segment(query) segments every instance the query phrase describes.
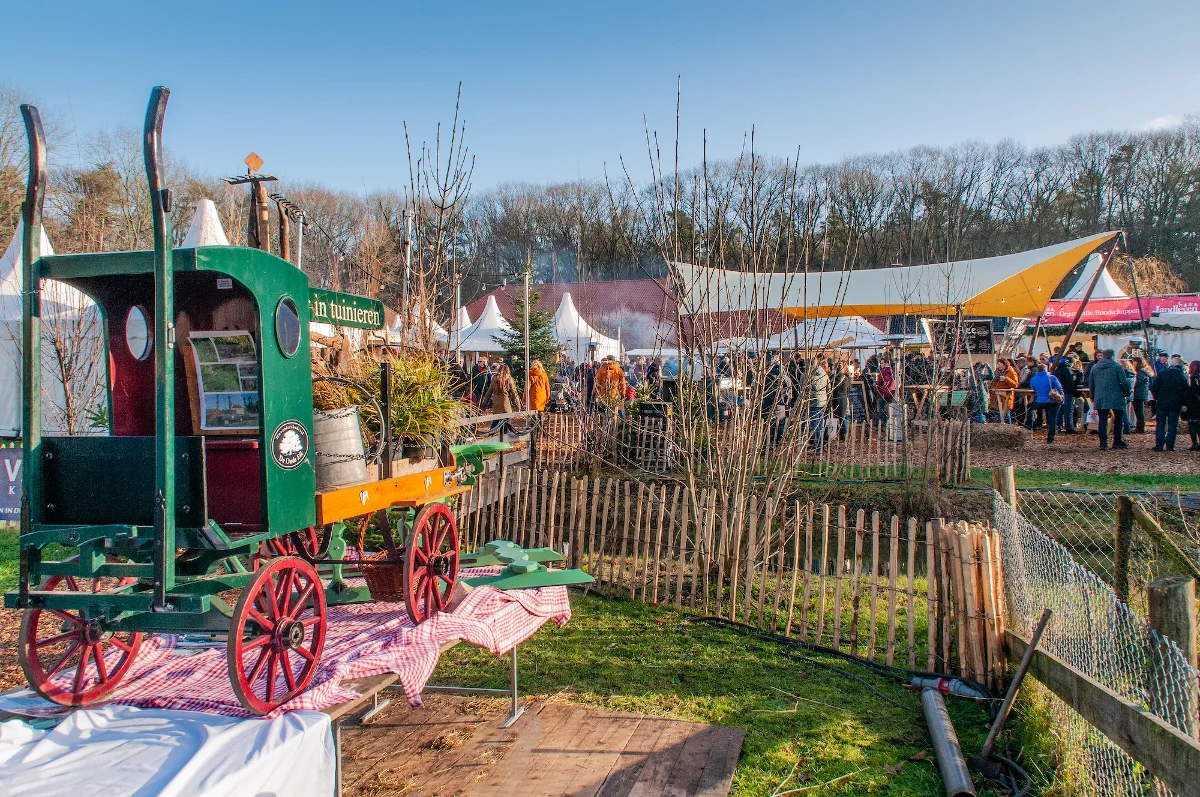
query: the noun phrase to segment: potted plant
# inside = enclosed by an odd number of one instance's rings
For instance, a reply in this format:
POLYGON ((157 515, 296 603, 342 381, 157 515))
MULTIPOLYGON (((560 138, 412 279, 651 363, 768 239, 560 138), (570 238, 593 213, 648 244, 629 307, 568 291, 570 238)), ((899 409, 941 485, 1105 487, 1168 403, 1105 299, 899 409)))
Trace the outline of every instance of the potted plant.
POLYGON ((396 355, 388 355, 392 369, 391 402, 391 420, 393 439, 400 441, 403 456, 408 459, 433 458, 440 447, 456 438, 461 430, 462 422, 476 414, 475 408, 455 396, 456 380, 445 363, 437 357, 423 352, 406 351, 396 355))

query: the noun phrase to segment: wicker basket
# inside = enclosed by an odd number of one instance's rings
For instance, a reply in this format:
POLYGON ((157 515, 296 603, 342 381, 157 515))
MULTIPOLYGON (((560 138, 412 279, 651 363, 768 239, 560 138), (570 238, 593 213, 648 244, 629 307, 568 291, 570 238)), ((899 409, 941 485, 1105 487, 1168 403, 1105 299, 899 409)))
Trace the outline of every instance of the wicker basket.
POLYGON ((404 588, 404 569, 402 564, 389 562, 389 553, 385 550, 366 556, 362 561, 368 565, 362 568, 362 572, 373 600, 385 602, 401 602, 405 601, 404 588))

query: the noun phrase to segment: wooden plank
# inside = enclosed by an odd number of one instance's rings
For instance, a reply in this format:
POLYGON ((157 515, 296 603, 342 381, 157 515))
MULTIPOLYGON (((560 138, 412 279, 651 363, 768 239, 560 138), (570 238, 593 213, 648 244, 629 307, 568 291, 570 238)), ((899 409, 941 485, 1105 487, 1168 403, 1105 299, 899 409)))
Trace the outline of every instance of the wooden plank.
POLYGON ((812 579, 812 565, 814 522, 815 504, 809 501, 807 508, 805 534, 804 579, 801 610, 801 641, 808 641, 808 619, 810 595, 810 590, 812 579))
POLYGON ((934 542, 933 537, 933 522, 927 522, 925 527, 926 535, 926 586, 927 650, 926 671, 935 671, 936 660, 937 614, 937 573, 934 542))
POLYGON ((842 603, 844 579, 843 575, 844 567, 847 525, 846 507, 839 504, 837 521, 838 525, 835 570, 835 585, 833 627, 833 648, 840 650, 841 642, 841 625, 842 603))
POLYGON ((678 532, 678 539, 676 550, 675 609, 682 609, 682 595, 686 565, 687 523, 688 511, 688 488, 684 485, 678 485, 674 501, 672 526, 677 526, 678 532))
POLYGON ((758 627, 763 630, 765 621, 765 600, 771 559, 773 552, 771 544, 774 530, 775 498, 767 498, 766 503, 766 510, 764 514, 764 526, 762 532, 762 560, 758 607, 758 627))
POLYGON ((952 617, 953 607, 950 600, 951 578, 951 571, 948 559, 945 523, 940 519, 936 519, 935 526, 936 561, 939 575, 939 605, 941 642, 942 667, 941 671, 949 673, 951 666, 950 652, 952 637, 952 617))
POLYGON ((633 531, 632 550, 632 560, 630 568, 629 593, 631 599, 635 598, 637 590, 636 581, 638 569, 639 551, 642 534, 642 525, 644 512, 648 509, 648 502, 652 499, 655 487, 651 484, 648 489, 644 482, 638 482, 638 497, 633 531))
POLYGON ((916 613, 915 598, 915 564, 916 540, 918 525, 916 518, 909 517, 907 527, 908 536, 907 545, 907 634, 909 669, 916 670, 915 635, 915 617, 916 613))
POLYGON ((741 548, 744 526, 746 497, 742 492, 735 493, 733 512, 733 536, 731 540, 730 585, 729 595, 730 607, 729 620, 736 620, 736 613, 739 596, 738 590, 741 560, 741 548))
POLYGON ((726 567, 730 546, 728 540, 730 532, 730 503, 728 494, 721 494, 719 498, 722 509, 720 516, 720 532, 717 536, 717 561, 718 567, 714 614, 719 617, 724 616, 723 609, 726 567))
POLYGON ((755 564, 757 555, 758 529, 760 518, 758 496, 751 494, 749 504, 748 526, 749 530, 744 564, 745 576, 743 607, 743 622, 750 624, 750 619, 752 603, 752 594, 755 572, 755 564))
POLYGON ((864 548, 865 528, 865 510, 859 509, 856 514, 855 525, 855 541, 853 567, 852 604, 851 632, 850 637, 850 652, 858 656, 860 615, 862 592, 862 560, 864 548))
POLYGON ((795 501, 793 506, 794 510, 794 525, 791 576, 788 598, 787 615, 784 636, 790 636, 794 617, 795 601, 800 569, 801 529, 804 524, 801 519, 801 505, 799 501, 795 501))
POLYGON ((892 515, 890 531, 889 580, 888 611, 888 624, 886 658, 886 663, 889 667, 894 663, 897 611, 899 558, 899 516, 892 515))
POLYGON ((1004 676, 1002 649, 1002 641, 997 633, 996 620, 996 606, 994 590, 991 541, 988 534, 983 529, 976 529, 975 543, 980 560, 981 587, 984 610, 984 624, 986 640, 987 666, 986 668, 990 684, 994 690, 999 688, 1004 676))
POLYGON ((317 525, 323 525, 370 513, 393 506, 415 507, 467 492, 470 488, 466 486, 458 486, 452 481, 456 468, 436 468, 431 470, 389 479, 342 487, 315 495, 317 525))
POLYGON ((717 498, 717 493, 715 489, 710 489, 706 494, 704 518, 702 526, 702 537, 700 541, 702 567, 700 575, 702 607, 704 614, 709 614, 711 605, 711 571, 717 522, 716 510, 717 498))
POLYGON ((659 604, 659 593, 662 559, 662 542, 666 509, 669 502, 667 485, 663 484, 660 491, 660 498, 655 537, 652 554, 654 563, 652 580, 651 603, 655 605, 659 604))
POLYGON ((826 589, 827 573, 830 556, 829 548, 830 538, 830 525, 831 507, 827 503, 822 505, 821 536, 821 559, 819 565, 819 590, 817 624, 814 641, 819 645, 824 637, 824 625, 826 610, 826 589))
POLYGON ((778 536, 778 545, 776 549, 776 559, 774 583, 775 584, 771 627, 771 633, 778 633, 780 605, 783 590, 785 553, 787 545, 787 538, 784 532, 786 525, 786 508, 780 512, 780 528, 778 536))
MULTIPOLYGON (((1029 673, 1075 710, 1087 721, 1172 790, 1180 794, 1196 794, 1196 774, 1200 772, 1200 743, 1164 720, 1040 648, 1035 651, 1030 666, 1029 673)), ((1028 641, 1008 630, 1005 635, 1008 658, 1014 664, 1020 660, 1028 646, 1028 641)))
POLYGON ((878 511, 872 511, 872 565, 870 593, 867 654, 868 659, 874 660, 875 656, 877 629, 877 619, 876 615, 879 566, 880 515, 878 511))
POLYGON ((587 560, 589 569, 596 543, 596 525, 599 512, 601 484, 601 479, 598 474, 592 481, 592 491, 588 509, 590 509, 589 514, 587 545, 587 560))
POLYGON ((962 563, 964 604, 967 644, 970 654, 970 677, 978 681, 986 680, 977 606, 978 589, 977 574, 974 559, 974 542, 970 527, 964 522, 961 527, 961 532, 956 538, 962 563))

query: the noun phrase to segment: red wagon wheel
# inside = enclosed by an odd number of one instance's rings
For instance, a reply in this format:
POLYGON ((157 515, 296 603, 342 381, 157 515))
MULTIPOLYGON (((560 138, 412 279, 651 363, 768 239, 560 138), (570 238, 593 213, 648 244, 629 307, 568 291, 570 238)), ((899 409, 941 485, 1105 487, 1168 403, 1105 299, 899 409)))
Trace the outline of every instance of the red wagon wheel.
POLYGON ((227 645, 227 664, 233 691, 245 709, 256 714, 267 714, 306 689, 316 672, 326 634, 326 607, 323 586, 314 567, 298 557, 273 558, 262 566, 243 590, 234 610, 227 645))
POLYGON ((318 529, 311 526, 298 531, 291 532, 288 538, 292 552, 311 564, 316 564, 318 560, 324 557, 331 538, 332 526, 328 524, 318 529))
POLYGON ((453 515, 444 504, 434 503, 423 506, 414 520, 411 533, 404 548, 405 601, 406 609, 414 623, 420 623, 434 612, 444 610, 450 600, 458 576, 459 540, 453 515))
MULTIPOLYGON (((23 612, 19 632, 18 660, 30 686, 43 697, 60 705, 83 706, 99 701, 113 692, 134 661, 143 635, 135 632, 112 632, 107 629, 106 618, 87 610, 66 610, 33 608, 23 612), (66 675, 73 668, 73 676, 66 675)), ((46 591, 58 590, 98 594, 113 591, 135 582, 133 578, 88 578, 56 575, 49 578, 38 589, 46 591)))

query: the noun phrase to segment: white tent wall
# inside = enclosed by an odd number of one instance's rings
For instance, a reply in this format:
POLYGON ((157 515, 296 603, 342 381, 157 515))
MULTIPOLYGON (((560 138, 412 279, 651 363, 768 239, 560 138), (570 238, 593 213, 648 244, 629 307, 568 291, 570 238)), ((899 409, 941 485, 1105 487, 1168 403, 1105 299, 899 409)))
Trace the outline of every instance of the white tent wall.
POLYGON ((620 344, 616 339, 608 337, 600 333, 588 324, 577 311, 570 293, 564 293, 554 317, 554 337, 566 355, 578 364, 589 361, 594 347, 594 358, 598 360, 608 356, 620 359, 620 344))
MULTIPOLYGON (((105 388, 107 368, 104 358, 104 332, 99 311, 87 297, 71 286, 45 279, 41 285, 43 417, 43 431, 51 434, 78 433, 101 433, 105 430, 91 428, 87 421, 88 413, 101 410, 106 404, 105 388), (64 370, 69 384, 69 392, 63 385, 64 370)), ((0 260, 0 437, 18 437, 21 432, 21 392, 22 248, 23 224, 19 223, 13 238, 0 260)), ((43 255, 53 255, 53 249, 43 229, 40 246, 43 255)))
POLYGON ((210 199, 206 198, 199 200, 191 224, 180 248, 194 248, 204 246, 230 246, 229 241, 219 219, 219 215, 214 202, 210 199))
POLYGON ((1180 354, 1188 364, 1193 360, 1200 360, 1200 312, 1160 313, 1148 321, 1155 345, 1159 349, 1164 350, 1171 354, 1180 354))
MULTIPOLYGON (((1103 262, 1103 257, 1098 253, 1092 253, 1088 258, 1079 277, 1069 292, 1063 297, 1063 301, 1082 301, 1087 294, 1087 290, 1103 262)), ((1106 267, 1091 295, 1090 299, 1123 298, 1129 298, 1127 294, 1118 286, 1106 267)))
POLYGON ((477 321, 461 330, 461 339, 458 343, 458 349, 464 352, 487 353, 498 353, 504 351, 499 336, 513 328, 500 312, 494 296, 489 296, 483 311, 477 321))

